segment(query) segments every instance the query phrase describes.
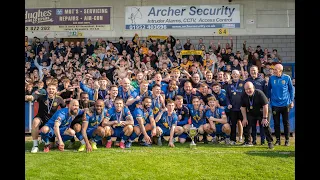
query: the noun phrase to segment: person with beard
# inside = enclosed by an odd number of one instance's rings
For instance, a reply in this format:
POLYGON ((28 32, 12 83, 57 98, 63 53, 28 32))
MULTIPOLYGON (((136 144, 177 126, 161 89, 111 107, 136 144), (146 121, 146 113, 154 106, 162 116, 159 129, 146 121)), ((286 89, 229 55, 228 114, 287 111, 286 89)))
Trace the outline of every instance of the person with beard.
POLYGON ((103 138, 105 137, 105 130, 103 126, 103 123, 106 119, 106 113, 103 100, 99 99, 95 102, 95 103, 94 107, 89 108, 83 116, 84 116, 82 123, 82 127, 81 132, 82 136, 77 136, 83 138, 78 140, 81 142, 81 146, 79 147, 78 151, 83 152, 86 148, 87 152, 90 152, 97 149, 97 142, 103 138))
POLYGON ((95 93, 94 94, 94 98, 95 100, 100 99, 104 100, 106 99, 108 94, 108 90, 107 88, 108 84, 112 84, 111 83, 108 79, 109 78, 104 77, 100 77, 98 81, 98 84, 96 84, 96 88, 94 89, 95 93))
POLYGON ((156 125, 151 107, 152 101, 150 96, 144 96, 142 100, 142 108, 137 108, 133 111, 134 125, 134 130, 127 143, 126 142, 126 147, 131 147, 132 142, 133 142, 136 137, 139 137, 139 139, 144 139, 144 142, 140 145, 147 146, 151 146, 152 142, 151 137, 154 137, 156 134, 156 125))
POLYGON ((174 80, 170 80, 169 83, 165 96, 165 99, 171 99, 173 100, 178 93, 178 89, 177 82, 174 80))
POLYGON ((149 90, 152 90, 155 84, 159 85, 161 89, 161 94, 166 94, 167 90, 167 88, 168 84, 164 82, 162 82, 162 77, 161 73, 156 73, 154 76, 153 80, 149 85, 149 87, 148 85, 149 90))
POLYGON ((185 132, 188 133, 190 129, 191 126, 196 127, 198 132, 198 133, 197 137, 196 135, 194 141, 197 142, 199 137, 199 134, 202 134, 204 143, 206 144, 208 143, 207 139, 207 135, 204 130, 203 126, 206 122, 205 115, 205 110, 202 105, 201 107, 200 100, 200 99, 198 96, 194 96, 193 98, 192 96, 192 104, 188 104, 187 106, 189 110, 191 118, 191 125, 189 124, 185 125, 184 128, 185 132))
MULTIPOLYGON (((68 108, 63 108, 55 112, 54 114, 42 128, 41 131, 41 137, 45 143, 44 148, 44 152, 48 152, 50 151, 49 140, 51 138, 55 138, 55 136, 58 140, 57 144, 58 148, 60 151, 64 151, 64 142, 68 140, 69 140, 76 135, 76 133, 81 131, 81 127, 76 127, 74 130, 71 126, 71 123, 77 115, 83 115, 84 111, 79 109, 79 104, 78 100, 74 99, 72 100, 71 100, 68 108)), ((79 140, 82 137, 78 137, 79 140)))
POLYGON ((242 137, 243 129, 241 122, 243 118, 240 110, 241 102, 241 96, 243 95, 244 91, 244 81, 240 80, 240 72, 237 70, 233 70, 232 73, 232 82, 226 86, 227 98, 228 109, 230 110, 231 133, 231 140, 230 144, 235 146, 236 142, 236 128, 238 124, 239 141, 241 142, 242 141, 242 137))
MULTIPOLYGON (((89 96, 87 92, 82 92, 80 93, 79 108, 81 109, 90 108, 94 106, 96 102, 89 100, 89 96)), ((70 127, 72 127, 74 129, 80 125, 81 128, 82 124, 82 116, 76 116, 74 120, 71 123, 70 127)), ((69 143, 68 148, 73 149, 75 144, 74 145, 75 140, 76 139, 72 138, 69 143)))
MULTIPOLYGON (((179 95, 175 96, 175 111, 178 117, 178 118, 177 126, 183 127, 188 124, 188 120, 190 116, 189 113, 189 109, 184 105, 183 104, 183 97, 179 95)), ((179 141, 180 143, 184 143, 185 142, 187 137, 188 137, 187 133, 183 132, 180 136, 179 134, 179 141)))
POLYGON ((225 144, 229 144, 230 142, 230 136, 231 128, 228 122, 227 121, 227 117, 224 109, 218 107, 218 102, 214 96, 209 98, 208 99, 208 103, 209 109, 206 110, 206 114, 205 115, 207 118, 208 123, 204 125, 204 131, 205 131, 212 136, 212 142, 214 143, 218 143, 216 135, 220 135, 225 136, 225 144))
MULTIPOLYGON (((38 144, 39 129, 41 129, 48 121, 54 114, 57 110, 59 106, 62 108, 66 107, 65 103, 61 97, 56 95, 57 89, 57 88, 56 84, 48 84, 47 89, 47 95, 36 94, 30 95, 26 95, 25 97, 26 101, 37 101, 39 104, 38 114, 35 116, 32 122, 32 126, 31 133, 33 141, 33 146, 31 152, 32 153, 36 153, 39 151, 38 144)), ((54 137, 50 139, 51 146, 53 146, 54 141, 54 137)))
POLYGON ((131 85, 130 86, 131 82, 128 78, 124 78, 123 80, 122 78, 122 84, 119 88, 118 90, 119 92, 119 98, 120 96, 123 100, 125 104, 126 104, 130 97, 130 101, 134 100, 137 96, 136 89, 134 89, 131 85))
POLYGON ((176 147, 174 145, 174 137, 177 136, 181 135, 183 133, 183 129, 181 126, 177 126, 178 117, 174 110, 175 106, 174 101, 168 98, 166 108, 163 108, 156 117, 155 120, 157 126, 156 129, 156 135, 158 138, 157 144, 158 146, 162 146, 162 137, 165 136, 170 136, 169 138, 169 142, 168 146, 172 147, 176 147))
POLYGON ((190 81, 186 81, 184 84, 183 88, 184 89, 180 88, 180 92, 177 94, 180 95, 183 97, 183 104, 188 105, 188 104, 192 104, 192 100, 194 96, 200 96, 199 92, 197 91, 193 91, 191 82, 190 81))
POLYGON ((134 121, 130 111, 127 107, 124 106, 124 101, 123 99, 118 97, 115 101, 115 105, 113 108, 109 109, 106 117, 107 117, 106 127, 105 128, 106 132, 110 132, 110 134, 106 136, 107 138, 106 148, 111 148, 112 144, 111 136, 112 137, 116 137, 120 139, 121 140, 119 144, 120 148, 123 149, 125 148, 125 143, 129 138, 132 134, 133 130, 134 121))
POLYGON ((140 71, 136 74, 135 79, 136 80, 131 81, 131 85, 135 88, 138 89, 140 85, 145 79, 144 72, 140 71))
POLYGON ((110 109, 115 106, 114 105, 115 100, 118 96, 118 86, 114 85, 111 85, 110 88, 110 94, 106 96, 106 99, 104 100, 105 106, 105 108, 109 110, 110 109))

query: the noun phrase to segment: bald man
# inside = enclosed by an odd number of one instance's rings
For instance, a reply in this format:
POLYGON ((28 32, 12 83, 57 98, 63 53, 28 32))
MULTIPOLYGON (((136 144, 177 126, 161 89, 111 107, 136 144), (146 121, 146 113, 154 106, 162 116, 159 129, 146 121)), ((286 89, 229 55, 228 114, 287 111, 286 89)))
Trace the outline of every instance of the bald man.
POLYGON ((78 139, 82 138, 77 136, 81 130, 81 127, 78 123, 78 126, 70 127, 72 122, 77 115, 83 115, 84 111, 84 110, 79 109, 79 104, 78 100, 74 99, 70 101, 69 106, 68 108, 63 108, 55 112, 54 114, 48 121, 41 129, 41 137, 45 144, 44 148, 44 152, 49 152, 50 148, 48 139, 52 138, 57 137, 58 141, 58 147, 60 151, 64 151, 64 142, 71 139, 76 135, 78 139))
POLYGON ((276 64, 274 68, 274 75, 270 76, 268 84, 268 93, 270 98, 270 102, 274 121, 274 126, 276 138, 277 139, 275 145, 279 145, 281 144, 280 139, 280 115, 282 115, 282 120, 284 128, 285 142, 285 146, 289 146, 289 112, 292 107, 293 109, 294 103, 294 91, 292 83, 291 78, 289 75, 283 74, 283 66, 280 64, 276 64))
POLYGON ((122 81, 122 84, 120 88, 119 86, 118 92, 118 96, 122 98, 124 102, 125 105, 131 105, 135 100, 136 102, 136 98, 138 94, 136 91, 138 91, 130 85, 131 83, 131 82, 128 78, 124 78, 122 81))
MULTIPOLYGON (((266 81, 264 78, 258 76, 258 67, 254 65, 250 67, 250 73, 251 77, 248 78, 244 81, 248 82, 248 81, 252 82, 256 90, 257 89, 258 89, 264 92, 264 93, 268 98, 268 89, 266 81)), ((254 146, 256 143, 257 128, 256 126, 257 122, 253 123, 252 124, 252 132, 251 134, 253 141, 254 146)), ((264 131, 263 125, 259 124, 261 141, 261 145, 263 145, 265 140, 264 131)), ((270 121, 271 117, 272 116, 268 116, 268 121, 270 121)), ((269 108, 268 112, 270 112, 272 110, 269 108)))
POLYGON ((243 117, 242 124, 244 128, 244 135, 245 139, 244 146, 252 146, 252 142, 251 144, 250 139, 251 129, 252 123, 255 123, 257 119, 263 127, 265 132, 266 138, 268 142, 268 147, 269 149, 273 149, 273 139, 271 133, 271 131, 267 117, 268 113, 268 100, 265 94, 260 90, 255 88, 252 82, 246 82, 244 86, 245 92, 245 93, 241 98, 241 112, 243 117))

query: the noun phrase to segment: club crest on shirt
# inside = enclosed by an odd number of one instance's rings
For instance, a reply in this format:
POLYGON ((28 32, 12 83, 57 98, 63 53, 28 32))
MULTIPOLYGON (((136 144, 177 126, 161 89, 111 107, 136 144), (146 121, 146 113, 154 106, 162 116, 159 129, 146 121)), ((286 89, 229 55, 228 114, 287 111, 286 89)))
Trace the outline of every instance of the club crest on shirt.
POLYGON ((221 101, 223 101, 223 98, 220 98, 221 101))
POLYGON ((92 123, 91 122, 91 126, 95 126, 96 125, 100 122, 96 121, 92 123))
POLYGON ((55 103, 54 101, 53 106, 57 106, 58 105, 56 101, 55 103))
POLYGON ((276 80, 274 80, 274 84, 276 84, 276 80))
POLYGON ((194 118, 192 119, 194 119, 198 122, 200 120, 200 116, 196 115, 192 117, 194 118))
POLYGON ((182 111, 181 114, 184 114, 184 111, 182 111))
POLYGON ((157 114, 159 112, 159 108, 155 107, 153 109, 153 114, 157 114))
POLYGON ((242 87, 244 85, 241 83, 240 82, 239 87, 242 87))
POLYGON ((282 80, 282 84, 285 84, 285 80, 282 80))

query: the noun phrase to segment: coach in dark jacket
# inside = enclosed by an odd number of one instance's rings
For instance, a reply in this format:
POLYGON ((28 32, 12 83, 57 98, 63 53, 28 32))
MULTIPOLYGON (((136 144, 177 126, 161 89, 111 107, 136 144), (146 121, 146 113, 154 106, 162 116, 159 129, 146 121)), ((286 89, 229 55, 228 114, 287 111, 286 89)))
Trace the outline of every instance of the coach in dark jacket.
POLYGON ((268 112, 268 100, 264 93, 260 90, 255 88, 252 82, 246 82, 244 86, 245 92, 241 98, 241 112, 243 117, 242 124, 244 128, 244 133, 245 141, 244 145, 247 146, 252 146, 251 142, 250 141, 250 135, 251 131, 252 123, 256 122, 256 118, 257 119, 262 122, 259 123, 264 127, 265 134, 268 142, 268 147, 269 149, 273 149, 273 139, 271 135, 271 129, 269 125, 269 122, 267 118, 268 112))

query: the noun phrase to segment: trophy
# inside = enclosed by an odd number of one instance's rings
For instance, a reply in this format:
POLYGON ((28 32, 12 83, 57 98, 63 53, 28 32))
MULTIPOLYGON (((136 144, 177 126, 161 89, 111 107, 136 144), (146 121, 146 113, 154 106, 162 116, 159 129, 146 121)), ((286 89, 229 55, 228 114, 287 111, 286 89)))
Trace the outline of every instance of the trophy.
POLYGON ((197 148, 196 147, 196 143, 194 141, 194 137, 198 134, 197 129, 197 128, 192 125, 194 124, 192 124, 188 133, 188 134, 192 141, 190 144, 190 148, 193 149, 197 148))

